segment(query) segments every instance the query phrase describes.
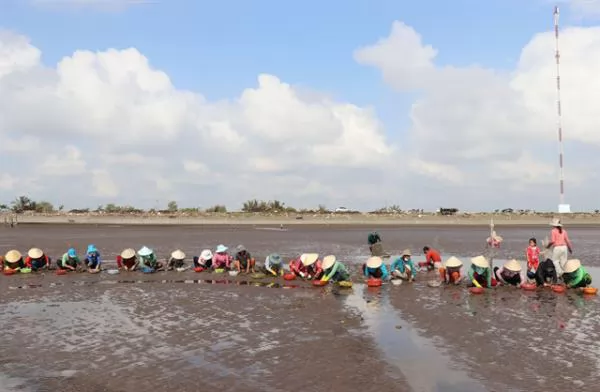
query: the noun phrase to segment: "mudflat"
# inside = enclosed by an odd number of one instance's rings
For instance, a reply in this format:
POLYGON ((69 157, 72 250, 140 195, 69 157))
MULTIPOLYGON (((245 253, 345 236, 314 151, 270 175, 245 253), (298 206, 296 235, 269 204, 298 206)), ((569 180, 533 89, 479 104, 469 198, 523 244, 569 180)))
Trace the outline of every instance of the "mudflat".
MULTIPOLYGON (((294 226, 285 230, 267 226, 158 226, 28 225, 0 229, 0 253, 14 247, 25 253, 30 246, 39 246, 54 258, 73 246, 83 253, 88 243, 96 244, 109 264, 124 247, 150 246, 163 258, 178 247, 191 256, 220 243, 233 247, 242 242, 261 262, 268 253, 279 251, 286 259, 307 251, 336 255, 350 266, 355 284, 351 290, 330 285, 318 289, 305 282, 192 272, 122 273, 117 275, 77 273, 59 277, 53 273, 0 276, 0 325, 4 338, 0 343, 0 390, 39 391, 141 391, 151 389, 170 391, 224 390, 239 391, 382 391, 594 390, 598 377, 600 332, 598 299, 571 292, 559 295, 547 290, 529 292, 508 288, 492 289, 482 295, 472 295, 462 287, 429 288, 426 283, 436 274, 420 272, 415 283, 366 288, 358 269, 367 256, 366 238, 369 230, 378 228, 387 250, 395 254, 408 247, 418 256, 424 244, 464 258, 482 253, 488 227, 414 227, 294 226)), ((531 227, 506 227, 498 231, 505 239, 498 258, 522 257, 529 237, 543 238, 549 231, 547 226, 531 227)), ((598 285, 597 239, 600 231, 592 227, 569 228, 576 254, 589 269, 598 285)))

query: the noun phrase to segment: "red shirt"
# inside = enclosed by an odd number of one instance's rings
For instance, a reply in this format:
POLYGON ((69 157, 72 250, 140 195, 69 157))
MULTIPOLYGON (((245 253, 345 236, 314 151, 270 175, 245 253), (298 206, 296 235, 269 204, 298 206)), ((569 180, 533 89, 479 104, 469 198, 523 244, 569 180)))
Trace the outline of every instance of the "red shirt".
POLYGON ((440 253, 436 250, 434 249, 430 249, 425 255, 426 261, 427 263, 431 263, 432 264, 436 262, 442 262, 440 253))
POLYGON ((527 258, 528 270, 537 270, 539 263, 540 250, 537 246, 533 247, 529 246, 526 251, 527 258))
POLYGON ((319 279, 323 272, 321 265, 321 260, 317 260, 313 265, 307 267, 303 265, 302 261, 298 258, 290 261, 289 265, 290 271, 299 276, 301 271, 305 275, 309 274, 315 279, 319 279))

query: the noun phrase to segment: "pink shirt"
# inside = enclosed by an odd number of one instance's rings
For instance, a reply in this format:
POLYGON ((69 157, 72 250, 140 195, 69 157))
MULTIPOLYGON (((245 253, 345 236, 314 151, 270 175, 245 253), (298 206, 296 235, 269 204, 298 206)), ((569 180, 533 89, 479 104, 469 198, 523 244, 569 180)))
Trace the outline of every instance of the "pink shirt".
POLYGON ((551 232, 551 242, 552 242, 554 246, 565 246, 570 245, 570 242, 568 236, 567 231, 563 229, 561 234, 557 228, 553 228, 551 232))
POLYGON ((212 266, 214 269, 223 268, 229 268, 230 266, 231 258, 228 254, 224 253, 215 253, 213 256, 212 262, 212 266))

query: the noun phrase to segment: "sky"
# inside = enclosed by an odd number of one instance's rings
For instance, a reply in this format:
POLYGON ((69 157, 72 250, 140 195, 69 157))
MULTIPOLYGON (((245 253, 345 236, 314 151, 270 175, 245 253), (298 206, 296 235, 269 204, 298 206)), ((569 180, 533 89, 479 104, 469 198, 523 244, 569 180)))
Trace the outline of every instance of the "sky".
MULTIPOLYGON (((280 200, 293 207, 340 206, 367 211, 395 204, 405 209, 455 207, 468 212, 507 208, 555 211, 559 202, 559 184, 553 19, 553 3, 546 0, 475 0, 402 2, 387 0, 305 1, 71 0, 5 0, 0 18, 0 205, 22 195, 71 208, 95 207, 109 203, 163 209, 173 199, 182 207, 208 207, 220 203, 235 211, 248 199, 280 200)), ((600 97, 600 0, 561 0, 560 5, 561 85, 565 147, 565 198, 575 212, 600 208, 597 167, 600 163, 600 118, 596 107, 600 97)))

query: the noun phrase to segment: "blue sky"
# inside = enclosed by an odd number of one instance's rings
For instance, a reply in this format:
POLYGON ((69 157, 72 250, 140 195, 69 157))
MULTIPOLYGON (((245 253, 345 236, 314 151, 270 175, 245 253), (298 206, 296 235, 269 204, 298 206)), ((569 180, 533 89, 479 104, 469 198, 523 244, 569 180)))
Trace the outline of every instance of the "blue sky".
MULTIPOLYGON (((396 94, 383 84, 376 70, 360 66, 353 61, 352 54, 355 49, 388 35, 393 20, 400 20, 415 28, 423 37, 425 43, 438 49, 437 64, 462 66, 474 63, 498 69, 511 69, 517 60, 521 49, 535 33, 552 29, 552 5, 542 1, 506 0, 502 1, 459 0, 450 2, 426 0, 422 1, 358 0, 321 2, 316 0, 296 1, 259 0, 249 1, 230 0, 210 1, 163 0, 155 4, 131 5, 125 10, 102 12, 95 8, 79 8, 60 6, 31 6, 25 1, 9 2, 0 15, 0 25, 31 37, 33 44, 42 49, 45 63, 51 65, 78 49, 100 50, 135 47, 148 57, 153 66, 167 72, 177 87, 200 92, 212 100, 234 97, 244 88, 255 85, 258 73, 271 73, 290 83, 318 89, 334 96, 357 104, 374 106, 391 133, 405 126, 407 107, 413 99, 396 94)), ((563 23, 568 23, 568 10, 561 10, 563 23)))
MULTIPOLYGON (((73 6, 78 2, 128 2, 124 0, 7 0, 0 15, 0 28, 31 38, 31 47, 19 36, 0 34, 0 76, 0 137, 5 138, 0 150, 17 155, 44 145, 53 152, 40 162, 33 162, 26 167, 4 165, 0 174, 0 195, 4 200, 23 193, 64 203, 98 204, 123 201, 178 200, 183 205, 239 204, 248 198, 279 198, 301 207, 324 204, 374 208, 387 202, 409 208, 436 208, 448 202, 465 209, 526 208, 553 208, 557 198, 556 120, 553 53, 553 4, 546 0, 479 1, 473 0, 408 2, 385 0, 316 1, 232 0, 212 1, 160 0, 156 3, 131 5, 120 10, 73 6), (145 65, 144 59, 170 77, 175 89, 145 65), (39 73, 35 47, 40 49, 46 70, 39 73), (127 193, 134 177, 143 194, 127 193), (315 92, 333 98, 316 100, 302 92, 315 92), (66 192, 65 183, 79 183, 78 191, 66 192), (205 103, 184 91, 198 92, 208 98, 205 103), (91 145, 102 154, 102 159, 86 153, 91 145), (213 186, 213 192, 196 193, 199 186, 213 186), (438 50, 433 65, 427 44, 438 50), (180 154, 165 156, 164 149, 180 149, 180 154), (214 145, 228 150, 226 154, 217 154, 214 145), (243 149, 252 153, 235 160, 243 149), (96 54, 73 55, 82 49, 96 54), (403 93, 409 85, 417 92, 403 93), (55 67, 63 59, 60 72, 55 67)), ((567 160, 567 193, 577 205, 596 206, 590 196, 600 191, 583 153, 595 156, 600 142, 594 121, 600 85, 595 84, 598 32, 589 21, 561 6, 561 26, 564 33, 564 98, 567 160)), ((600 15, 598 6, 584 16, 600 15)))

